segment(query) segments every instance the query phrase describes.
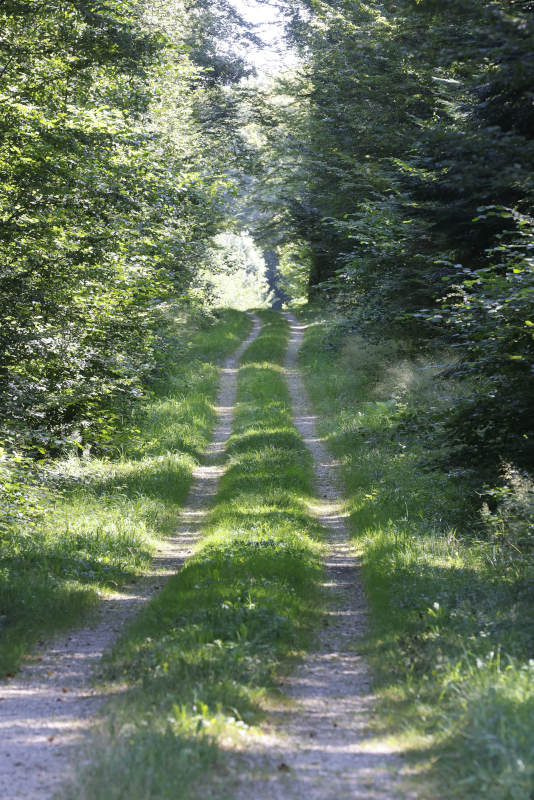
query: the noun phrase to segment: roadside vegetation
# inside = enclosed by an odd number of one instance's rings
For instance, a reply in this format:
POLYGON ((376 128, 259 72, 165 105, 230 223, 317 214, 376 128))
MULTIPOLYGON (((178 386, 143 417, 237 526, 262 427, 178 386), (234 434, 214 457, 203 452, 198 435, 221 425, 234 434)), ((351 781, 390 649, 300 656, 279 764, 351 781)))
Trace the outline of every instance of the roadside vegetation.
MULTIPOLYGON (((262 49, 259 27, 245 20, 232 0, 55 0, 8 0, 0 5, 0 678, 14 673, 36 642, 76 620, 105 592, 118 588, 147 567, 157 539, 171 531, 212 428, 218 364, 250 330, 246 314, 213 310, 214 305, 288 305, 312 322, 301 359, 325 436, 343 465, 355 539, 360 549, 374 626, 367 643, 380 691, 379 727, 410 747, 419 776, 435 781, 437 796, 532 800, 534 731, 534 599, 534 0, 358 0, 260 0, 284 21, 278 39, 293 48, 294 60, 278 53, 279 77, 258 76, 247 58, 262 49)), ((75 797, 169 797, 178 784, 193 799, 204 767, 215 762, 217 737, 235 735, 259 715, 259 699, 306 637, 316 604, 319 533, 304 508, 311 484, 310 459, 293 427, 281 366, 288 333, 285 320, 265 311, 262 335, 250 348, 240 371, 240 404, 225 475, 200 550, 117 645, 102 679, 128 701, 115 707, 98 766, 85 775, 75 797)))
POLYGON ((534 722, 533 600, 534 554, 532 549, 533 481, 509 467, 505 476, 507 488, 480 508, 473 505, 465 475, 442 467, 447 454, 438 448, 443 410, 470 396, 471 384, 442 376, 443 362, 451 359, 450 350, 414 355, 405 343, 388 339, 373 343, 317 315, 308 314, 309 326, 300 360, 326 441, 341 461, 354 540, 362 556, 364 581, 372 615, 366 650, 374 671, 379 697, 376 733, 390 737, 415 766, 416 782, 429 798, 433 785, 435 797, 482 797, 494 800, 528 800, 531 796, 534 774, 532 755, 534 722))
POLYGON ((110 693, 118 693, 97 736, 95 760, 65 796, 97 800, 167 798, 179 791, 182 799, 206 797, 204 781, 230 781, 218 743, 232 742, 262 717, 261 702, 266 693, 275 689, 277 676, 308 643, 320 597, 316 586, 320 575, 320 528, 310 517, 306 505, 311 496, 312 460, 293 425, 290 402, 281 366, 287 343, 288 323, 274 312, 262 312, 263 331, 245 353, 240 370, 237 415, 226 455, 228 468, 223 477, 198 551, 134 622, 107 659, 102 677, 110 693))
POLYGON ((157 540, 175 528, 177 515, 189 488, 193 467, 199 460, 209 440, 214 419, 214 403, 218 381, 218 363, 235 349, 252 325, 247 315, 237 311, 222 311, 217 318, 204 314, 173 315, 175 340, 169 345, 168 360, 169 372, 161 376, 144 401, 139 401, 135 413, 118 426, 104 456, 81 455, 78 450, 67 457, 33 463, 4 453, 0 466, 5 495, 0 531, 0 675, 14 671, 36 641, 76 621, 80 614, 96 602, 101 592, 116 589, 147 567, 157 540))

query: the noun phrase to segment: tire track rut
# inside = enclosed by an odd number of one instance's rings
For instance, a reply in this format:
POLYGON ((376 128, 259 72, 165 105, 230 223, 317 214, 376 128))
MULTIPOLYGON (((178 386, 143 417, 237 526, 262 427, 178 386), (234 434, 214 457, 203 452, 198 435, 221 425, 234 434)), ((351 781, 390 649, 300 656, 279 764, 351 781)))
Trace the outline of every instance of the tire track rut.
POLYGON ((24 667, 13 680, 0 684, 0 797, 4 800, 47 800, 57 792, 69 774, 73 761, 83 755, 81 748, 91 725, 91 721, 105 697, 92 688, 90 680, 103 654, 119 636, 123 628, 173 574, 180 569, 198 541, 205 516, 224 470, 221 461, 232 426, 237 387, 238 362, 245 350, 258 335, 262 324, 257 316, 251 315, 254 327, 249 335, 222 367, 217 402, 217 421, 212 441, 205 455, 205 463, 195 468, 191 487, 175 534, 161 542, 153 560, 151 572, 123 590, 106 596, 85 625, 59 636, 34 655, 33 662, 24 667))
POLYGON ((325 566, 329 599, 323 626, 315 648, 295 671, 283 680, 281 688, 291 702, 290 710, 283 706, 269 712, 270 724, 265 732, 245 743, 241 753, 246 773, 236 789, 235 800, 258 798, 269 800, 393 800, 407 796, 401 792, 399 774, 403 762, 387 745, 372 738, 368 729, 374 701, 370 685, 370 671, 358 651, 358 640, 367 629, 367 606, 358 573, 358 561, 351 544, 338 468, 316 430, 316 420, 302 379, 297 366, 297 359, 305 328, 292 314, 285 314, 292 327, 286 362, 286 374, 294 412, 295 425, 314 459, 317 500, 309 509, 327 531, 325 566))

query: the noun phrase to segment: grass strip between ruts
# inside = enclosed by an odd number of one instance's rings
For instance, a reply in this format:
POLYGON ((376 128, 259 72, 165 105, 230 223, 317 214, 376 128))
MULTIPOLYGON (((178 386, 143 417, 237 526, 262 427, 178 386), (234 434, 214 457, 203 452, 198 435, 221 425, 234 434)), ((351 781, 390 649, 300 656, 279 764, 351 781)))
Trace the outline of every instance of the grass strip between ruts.
POLYGON ((150 397, 140 403, 135 417, 115 432, 114 457, 72 457, 48 462, 39 468, 35 485, 21 485, 19 490, 33 497, 36 513, 34 525, 16 522, 0 538, 0 676, 15 670, 35 641, 76 623, 83 611, 97 603, 100 593, 118 588, 149 566, 157 539, 169 534, 191 484, 193 467, 201 458, 208 443, 215 418, 214 404, 218 383, 218 363, 233 352, 250 331, 251 321, 245 313, 226 309, 213 320, 203 321, 191 316, 175 320, 176 341, 169 354, 169 370, 150 397))
POLYGON ((245 353, 239 375, 237 415, 227 451, 228 466, 207 522, 206 535, 196 553, 143 612, 115 648, 104 669, 110 691, 120 692, 121 698, 113 703, 95 741, 94 760, 66 796, 97 800, 149 800, 179 796, 181 800, 210 796, 218 780, 225 780, 224 758, 216 742, 227 744, 261 718, 260 701, 265 692, 276 685, 276 677, 291 657, 305 647, 317 615, 321 531, 306 508, 312 492, 313 474, 312 459, 293 425, 291 407, 282 366, 288 338, 288 323, 275 312, 262 312, 263 327, 259 337, 245 353))
POLYGON ((433 447, 433 433, 418 422, 432 408, 451 403, 461 389, 452 378, 439 378, 441 359, 403 357, 399 341, 368 342, 353 333, 336 340, 332 321, 304 313, 310 323, 299 360, 320 422, 319 428, 343 466, 354 541, 362 554, 363 574, 371 612, 371 624, 365 651, 375 674, 378 699, 377 734, 388 737, 391 746, 406 754, 413 769, 419 796, 495 800, 531 800, 534 781, 534 694, 532 561, 513 550, 511 557, 491 539, 471 530, 461 481, 436 467, 425 467, 433 447))

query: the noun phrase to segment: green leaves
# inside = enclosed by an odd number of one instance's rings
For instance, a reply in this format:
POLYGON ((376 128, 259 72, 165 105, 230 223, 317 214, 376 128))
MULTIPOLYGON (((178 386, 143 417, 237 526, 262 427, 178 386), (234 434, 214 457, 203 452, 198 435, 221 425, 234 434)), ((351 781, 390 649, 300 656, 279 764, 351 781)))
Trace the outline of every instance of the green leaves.
POLYGON ((5 321, 0 330, 0 415, 20 445, 56 452, 66 445, 105 447, 118 414, 126 415, 164 364, 168 323, 164 301, 187 292, 222 209, 222 196, 229 188, 226 176, 232 114, 225 112, 224 142, 199 118, 198 107, 213 108, 218 82, 211 77, 208 91, 202 70, 190 58, 191 45, 196 42, 197 54, 213 45, 214 28, 201 20, 209 15, 202 4, 186 13, 182 3, 132 3, 104 0, 92 6, 83 0, 47 4, 16 0, 2 4, 0 54, 4 68, 0 75, 0 316, 5 321))
POLYGON ((278 94, 270 103, 277 111, 265 118, 265 135, 273 142, 269 153, 283 165, 278 178, 284 192, 272 192, 274 168, 268 168, 266 182, 272 193, 271 210, 284 264, 292 247, 307 253, 301 268, 305 274, 292 289, 298 296, 308 277, 308 296, 341 312, 349 324, 375 338, 396 334, 410 339, 414 348, 424 347, 437 338, 460 349, 463 374, 478 386, 473 407, 451 415, 448 434, 467 458, 497 470, 499 458, 519 459, 524 467, 533 467, 531 408, 534 355, 529 321, 533 318, 532 230, 534 142, 531 91, 534 25, 530 6, 505 0, 469 0, 443 5, 430 0, 398 2, 386 8, 383 3, 310 3, 288 0, 289 32, 304 62, 294 76, 280 82, 278 94))

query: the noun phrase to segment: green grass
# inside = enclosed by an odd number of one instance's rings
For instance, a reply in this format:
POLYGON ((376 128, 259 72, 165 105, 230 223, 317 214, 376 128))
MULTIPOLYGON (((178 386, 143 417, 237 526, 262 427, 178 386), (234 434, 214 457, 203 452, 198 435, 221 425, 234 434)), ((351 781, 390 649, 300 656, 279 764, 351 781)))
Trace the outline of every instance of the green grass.
POLYGON ((208 519, 204 537, 195 554, 141 614, 115 648, 106 664, 103 679, 120 698, 112 702, 96 739, 94 761, 65 796, 79 800, 152 800, 179 796, 182 800, 212 796, 217 782, 225 779, 225 758, 219 747, 262 718, 261 699, 276 686, 277 676, 306 645, 316 620, 320 566, 320 529, 307 513, 312 483, 312 459, 293 426, 290 403, 281 365, 287 344, 288 323, 274 312, 262 312, 264 330, 245 354, 239 376, 237 416, 227 451, 227 468, 208 519))
POLYGON ((377 735, 389 737, 392 744, 407 755, 423 798, 483 798, 487 800, 532 800, 534 785, 534 630, 532 626, 534 571, 528 535, 533 522, 521 521, 518 506, 532 510, 532 487, 517 477, 512 511, 480 521, 466 503, 465 478, 427 466, 436 448, 433 428, 420 423, 438 418, 440 408, 451 404, 463 389, 451 380, 438 379, 439 370, 429 360, 408 358, 401 343, 369 344, 353 334, 332 348, 331 324, 308 315, 309 326, 300 359, 312 398, 321 418, 320 429, 343 466, 353 533, 363 561, 363 575, 371 612, 371 630, 365 648, 375 676, 378 704, 377 735), (524 532, 513 535, 514 525, 524 532))
POLYGON ((118 587, 147 568, 157 540, 174 529, 176 517, 189 489, 193 465, 198 462, 209 439, 215 416, 213 407, 218 381, 218 362, 232 352, 251 329, 250 319, 242 312, 226 311, 211 326, 189 319, 176 322, 177 341, 176 358, 171 370, 149 400, 141 402, 135 419, 116 432, 116 457, 103 459, 72 457, 48 463, 33 471, 30 482, 27 475, 17 476, 17 463, 1 462, 0 476, 12 502, 1 521, 0 535, 0 675, 14 671, 36 641, 70 625, 98 600, 99 594, 118 587))

